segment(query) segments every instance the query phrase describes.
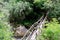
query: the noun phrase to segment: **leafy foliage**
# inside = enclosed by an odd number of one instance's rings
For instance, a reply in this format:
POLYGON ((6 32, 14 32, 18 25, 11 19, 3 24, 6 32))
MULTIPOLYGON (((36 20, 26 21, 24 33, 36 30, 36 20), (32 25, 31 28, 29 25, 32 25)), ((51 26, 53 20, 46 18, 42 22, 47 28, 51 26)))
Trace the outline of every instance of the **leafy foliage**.
MULTIPOLYGON (((40 18, 40 15, 41 17, 43 13, 44 14, 48 11, 50 11, 49 15, 49 19, 51 16, 51 18, 56 17, 60 22, 60 0, 0 0, 0 40, 13 40, 11 38, 12 34, 11 29, 10 31, 11 27, 9 23, 10 21, 10 23, 14 22, 16 24, 22 24, 26 26, 30 26, 40 18)), ((43 29, 42 36, 38 36, 43 38, 41 39, 44 40, 46 39, 47 40, 59 40, 60 38, 59 39, 60 35, 60 31, 59 33, 60 28, 60 24, 57 24, 59 23, 55 20, 57 19, 53 19, 53 23, 52 20, 50 23, 46 24, 47 28, 43 29)), ((40 40, 39 38, 38 40, 40 40)))
POLYGON ((60 0, 52 0, 53 4, 52 2, 53 6, 53 8, 50 12, 49 16, 52 17, 54 17, 59 18, 60 16, 60 0))
POLYGON ((30 7, 30 3, 28 2, 19 1, 19 2, 13 4, 13 7, 11 4, 12 8, 10 11, 10 22, 14 22, 18 24, 22 23, 22 22, 26 17, 27 16, 32 13, 33 9, 30 7))
POLYGON ((16 0, 15 2, 13 2, 13 4, 11 2, 7 4, 10 5, 10 3, 12 8, 8 8, 11 9, 10 12, 11 15, 10 16, 11 19, 10 19, 10 22, 20 23, 24 25, 29 25, 32 24, 37 21, 41 15, 42 14, 40 10, 42 10, 43 12, 49 9, 50 7, 52 7, 52 4, 51 3, 53 2, 51 0, 43 0, 42 1, 40 0, 38 3, 36 0, 34 0, 34 2, 31 2, 31 0, 28 1, 28 0, 20 0, 20 1, 19 0, 16 0), (39 9, 39 12, 38 12, 38 9, 39 9), (17 3, 16 1, 18 1, 17 3), (43 10, 45 10, 43 11, 43 10), (34 17, 33 17, 34 16, 34 17))
POLYGON ((7 23, 0 20, 0 40, 12 40, 11 35, 12 37, 11 27, 11 25, 10 27, 8 23, 7 25, 7 23))
POLYGON ((60 40, 60 30, 59 32, 60 28, 60 25, 56 19, 54 18, 52 19, 54 20, 49 23, 45 25, 48 27, 43 29, 42 34, 42 35, 38 37, 41 39, 38 40, 42 39, 40 40, 60 40), (40 38, 40 37, 41 37, 42 38, 40 38))
POLYGON ((52 1, 50 0, 34 0, 35 5, 40 8, 43 9, 48 9, 52 7, 53 7, 52 1))
POLYGON ((58 18, 59 21, 60 19, 59 20, 60 14, 60 0, 34 0, 34 4, 37 5, 35 6, 41 9, 43 9, 48 11, 49 10, 50 11, 49 16, 51 19, 53 17, 58 18))
POLYGON ((4 5, 0 5, 0 40, 12 40, 11 36, 12 37, 11 27, 12 28, 9 23, 8 20, 9 22, 9 12, 5 7, 1 7, 4 5))

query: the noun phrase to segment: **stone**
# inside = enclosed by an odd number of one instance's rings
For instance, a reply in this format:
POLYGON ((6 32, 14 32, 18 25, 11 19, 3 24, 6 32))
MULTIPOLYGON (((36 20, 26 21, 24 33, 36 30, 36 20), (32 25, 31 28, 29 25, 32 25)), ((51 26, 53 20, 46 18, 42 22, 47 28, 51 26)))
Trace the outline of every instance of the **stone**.
MULTIPOLYGON (((23 37, 27 31, 28 30, 24 27, 26 26, 21 26, 21 25, 15 29, 14 35, 16 36, 23 37)), ((28 31, 27 36, 29 33, 28 31)))

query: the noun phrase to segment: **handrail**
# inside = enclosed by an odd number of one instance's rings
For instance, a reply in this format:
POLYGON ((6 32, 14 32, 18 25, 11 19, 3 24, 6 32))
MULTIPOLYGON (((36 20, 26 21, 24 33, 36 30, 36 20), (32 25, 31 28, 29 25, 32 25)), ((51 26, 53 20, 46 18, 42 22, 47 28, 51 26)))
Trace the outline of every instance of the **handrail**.
POLYGON ((30 30, 34 27, 35 27, 36 24, 38 24, 38 22, 42 19, 44 15, 40 18, 40 19, 31 26, 29 30, 27 30, 27 31, 24 36, 23 36, 21 40, 25 39, 24 38, 30 30))
MULTIPOLYGON (((22 36, 21 40, 25 40, 24 39, 29 31, 33 28, 39 24, 42 25, 43 24, 43 21, 44 23, 47 18, 49 12, 47 12, 45 18, 44 15, 36 22, 31 26, 29 30, 27 30, 27 31, 23 37, 22 36), (42 21, 42 24, 41 23, 42 21)), ((28 39, 31 34, 32 34, 33 30, 32 31, 28 37, 27 37, 28 39)))

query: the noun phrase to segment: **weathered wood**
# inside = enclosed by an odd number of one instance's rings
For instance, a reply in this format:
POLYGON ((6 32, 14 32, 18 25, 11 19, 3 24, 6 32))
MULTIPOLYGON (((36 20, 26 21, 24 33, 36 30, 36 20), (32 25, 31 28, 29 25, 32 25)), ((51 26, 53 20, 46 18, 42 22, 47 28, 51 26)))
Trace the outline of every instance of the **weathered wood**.
POLYGON ((47 18, 48 11, 44 19, 41 19, 40 23, 35 27, 37 27, 37 31, 36 29, 30 37, 31 38, 27 40, 36 40, 36 36, 39 35, 41 34, 43 26, 44 25, 47 18), (40 29, 40 30, 39 31, 39 29, 40 29), (38 35, 36 35, 36 34, 37 34, 38 35))
POLYGON ((48 12, 47 12, 45 17, 44 15, 36 22, 35 22, 25 34, 22 39, 19 40, 36 40, 36 36, 40 35, 42 31, 43 25, 44 25, 47 18, 48 12), (26 37, 27 33, 31 30, 32 30, 32 31, 29 36, 28 34, 28 37, 26 37), (34 30, 31 29, 34 28, 35 27, 37 28, 34 30))
POLYGON ((43 31, 41 30, 43 28, 43 25, 46 19, 46 18, 43 20, 43 22, 39 23, 39 25, 37 25, 38 28, 37 28, 37 30, 34 31, 34 33, 32 35, 30 40, 36 40, 36 36, 42 33, 41 32, 43 31), (40 30, 39 29, 40 29, 40 30), (36 34, 37 34, 37 35, 36 34))
POLYGON ((25 38, 27 34, 32 28, 34 28, 37 23, 38 26, 39 21, 42 20, 42 19, 44 15, 36 22, 35 22, 25 34, 21 40, 24 40, 24 36, 25 38))

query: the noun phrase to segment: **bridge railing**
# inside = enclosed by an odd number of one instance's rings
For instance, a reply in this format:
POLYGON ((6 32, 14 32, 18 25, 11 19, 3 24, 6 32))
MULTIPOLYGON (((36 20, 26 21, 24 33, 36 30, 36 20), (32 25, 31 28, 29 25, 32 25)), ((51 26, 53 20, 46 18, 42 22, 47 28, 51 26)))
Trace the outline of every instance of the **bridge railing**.
POLYGON ((36 37, 40 34, 41 34, 43 28, 43 26, 44 25, 47 18, 47 16, 49 12, 46 13, 46 16, 43 15, 41 18, 30 27, 30 29, 28 30, 23 37, 21 38, 21 40, 36 40, 36 37), (26 37, 27 34, 30 30, 32 30, 28 36, 28 37, 26 37), (25 37, 26 37, 26 38, 25 37))

